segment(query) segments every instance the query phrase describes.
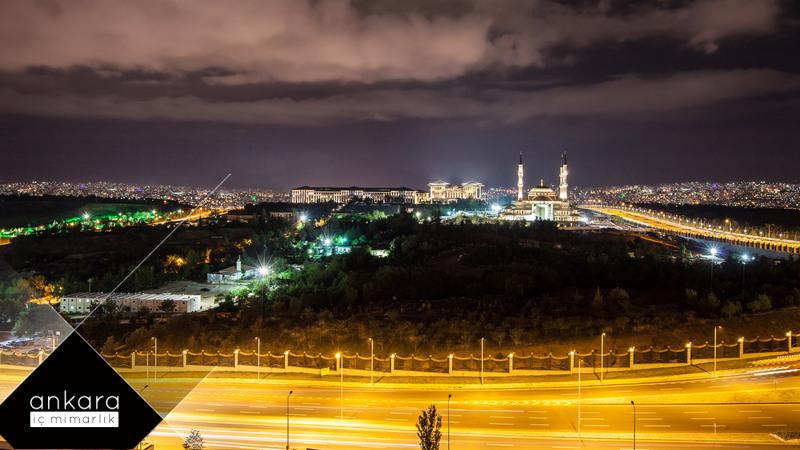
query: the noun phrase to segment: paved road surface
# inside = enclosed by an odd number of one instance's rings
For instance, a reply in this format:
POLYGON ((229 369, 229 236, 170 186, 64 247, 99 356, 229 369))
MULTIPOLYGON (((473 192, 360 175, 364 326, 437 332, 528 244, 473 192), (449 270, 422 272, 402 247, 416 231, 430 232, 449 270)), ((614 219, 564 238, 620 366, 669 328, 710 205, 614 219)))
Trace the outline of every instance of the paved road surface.
MULTIPOLYGON (((452 448, 462 450, 500 447, 558 449, 628 449, 633 447, 633 409, 629 401, 636 401, 637 449, 746 448, 788 448, 769 436, 770 432, 785 430, 800 431, 800 377, 796 371, 778 374, 751 374, 677 382, 652 382, 626 385, 582 386, 579 425, 577 387, 542 389, 474 389, 454 390, 447 421, 447 391, 432 388, 410 389, 324 386, 302 387, 303 382, 208 379, 199 384, 167 417, 165 422, 149 437, 158 450, 180 448, 180 438, 194 428, 201 430, 209 449, 225 448, 234 449, 286 448, 286 394, 292 388, 289 417, 292 448, 342 449, 363 448, 418 448, 414 425, 420 410, 433 402, 444 416, 442 449, 446 448, 448 422, 452 448)), ((177 380, 161 379, 146 389, 147 397, 158 407, 185 390, 177 380)), ((5 397, 16 384, 11 381, 1 381, 0 397, 5 397)))

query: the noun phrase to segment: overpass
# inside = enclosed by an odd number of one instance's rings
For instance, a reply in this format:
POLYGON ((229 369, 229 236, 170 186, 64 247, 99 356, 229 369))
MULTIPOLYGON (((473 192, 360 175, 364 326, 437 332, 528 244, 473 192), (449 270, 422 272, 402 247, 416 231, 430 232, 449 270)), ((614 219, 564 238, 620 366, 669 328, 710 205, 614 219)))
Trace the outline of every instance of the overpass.
POLYGON ((584 205, 580 208, 619 218, 624 220, 674 235, 689 238, 701 239, 714 241, 782 253, 800 255, 800 241, 759 235, 755 235, 700 226, 695 223, 672 216, 662 212, 646 211, 636 208, 617 206, 606 206, 584 205))

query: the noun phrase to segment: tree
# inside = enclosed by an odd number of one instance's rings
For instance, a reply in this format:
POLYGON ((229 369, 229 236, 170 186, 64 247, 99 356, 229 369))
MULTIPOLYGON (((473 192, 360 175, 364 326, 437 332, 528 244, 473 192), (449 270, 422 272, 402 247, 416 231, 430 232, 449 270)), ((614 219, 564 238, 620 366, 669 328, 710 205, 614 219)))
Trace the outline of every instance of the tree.
POLYGON ((740 302, 736 302, 726 301, 723 305, 721 311, 724 316, 729 318, 734 316, 740 314, 742 310, 742 306, 740 302))
POLYGON ((719 298, 712 292, 709 292, 708 295, 700 299, 698 305, 701 310, 707 313, 717 313, 719 310, 721 302, 719 298))
POLYGON ((597 286, 596 289, 592 303, 592 307, 597 310, 602 309, 603 305, 603 296, 602 294, 599 286, 597 286))
POLYGON ((108 336, 104 343, 100 349, 101 353, 112 355, 116 352, 119 345, 113 336, 108 336))
POLYGON ((770 296, 766 294, 760 294, 752 301, 747 303, 747 306, 750 311, 755 313, 759 312, 768 311, 772 309, 772 302, 770 296))
POLYGON ((425 411, 424 409, 418 418, 418 422, 416 426, 417 430, 417 435, 420 440, 420 448, 423 450, 438 450, 440 445, 442 418, 437 412, 435 405, 430 405, 425 411))
POLYGON ((190 432, 189 436, 186 437, 182 445, 184 449, 191 450, 200 450, 204 449, 204 441, 199 431, 200 430, 192 429, 190 432))
POLYGON ((170 313, 174 312, 176 308, 176 304, 175 300, 169 299, 164 299, 160 304, 159 308, 161 311, 166 313, 170 313))

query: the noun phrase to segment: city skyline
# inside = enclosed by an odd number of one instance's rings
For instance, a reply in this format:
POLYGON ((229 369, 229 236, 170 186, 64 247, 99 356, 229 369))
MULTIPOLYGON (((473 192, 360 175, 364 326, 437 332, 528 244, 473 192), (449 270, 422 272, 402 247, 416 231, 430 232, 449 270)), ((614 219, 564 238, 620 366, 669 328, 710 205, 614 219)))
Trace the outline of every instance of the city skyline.
POLYGON ((66 181, 105 180, 136 183, 212 186, 227 173, 233 174, 228 186, 286 189, 303 184, 385 186, 424 186, 429 180, 480 180, 488 185, 513 185, 515 173, 507 168, 521 150, 537 166, 528 167, 529 175, 554 183, 550 169, 565 150, 571 155, 574 185, 591 186, 706 180, 797 181, 800 143, 794 126, 799 116, 800 64, 792 55, 798 39, 798 5, 793 2, 722 0, 631 5, 624 2, 487 2, 462 0, 444 3, 328 2, 243 3, 239 8, 221 8, 217 3, 165 3, 159 6, 47 3, 6 4, 0 27, 6 36, 0 58, 0 146, 6 170, 0 171, 0 182, 49 179, 66 181))

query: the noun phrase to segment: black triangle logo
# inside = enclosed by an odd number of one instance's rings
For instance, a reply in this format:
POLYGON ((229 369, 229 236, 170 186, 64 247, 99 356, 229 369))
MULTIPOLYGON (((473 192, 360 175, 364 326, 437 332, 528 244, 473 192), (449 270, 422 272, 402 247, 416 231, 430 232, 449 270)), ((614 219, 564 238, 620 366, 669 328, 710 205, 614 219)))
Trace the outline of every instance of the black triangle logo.
POLYGON ((14 449, 133 449, 161 422, 161 417, 77 332, 73 332, 22 382, 0 406, 0 434, 14 449))

